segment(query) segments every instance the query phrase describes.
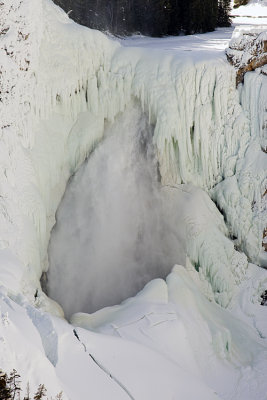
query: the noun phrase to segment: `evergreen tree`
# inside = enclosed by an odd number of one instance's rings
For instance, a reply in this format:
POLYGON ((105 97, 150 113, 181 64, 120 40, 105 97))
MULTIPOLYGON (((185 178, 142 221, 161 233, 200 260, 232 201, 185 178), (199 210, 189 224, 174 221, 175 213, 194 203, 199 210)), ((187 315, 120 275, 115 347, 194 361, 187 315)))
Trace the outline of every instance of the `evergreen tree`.
POLYGON ((34 396, 34 400, 39 400, 43 399, 43 398, 46 394, 47 391, 44 385, 42 384, 40 384, 36 393, 34 396))
POLYGON ((21 392, 20 383, 21 383, 19 379, 20 377, 20 376, 15 369, 13 369, 8 378, 7 383, 11 391, 11 399, 14 400, 15 400, 18 394, 19 397, 20 390, 21 392))
POLYGON ((205 31, 213 31, 217 25, 218 7, 218 1, 216 0, 206 0, 206 10, 204 18, 204 21, 205 31))
POLYGON ((171 2, 168 0, 158 0, 160 1, 155 1, 151 6, 151 17, 152 30, 150 30, 150 34, 153 36, 163 36, 167 34, 168 34, 169 30, 171 14, 172 10, 171 2))
POLYGON ((175 35, 179 34, 181 32, 182 28, 182 18, 183 20, 182 11, 181 0, 170 0, 170 14, 169 19, 170 17, 169 23, 168 34, 175 35))
POLYGON ((26 389, 26 393, 23 399, 24 400, 30 400, 30 388, 29 383, 28 381, 26 389))
MULTIPOLYGON (((20 400, 20 394, 21 390, 20 385, 21 384, 20 380, 20 376, 14 368, 9 375, 0 370, 0 400, 20 400)), ((30 396, 30 388, 29 383, 27 383, 25 397, 24 395, 23 400, 43 400, 46 395, 47 390, 43 384, 40 384, 36 393, 32 399, 30 396)), ((59 392, 53 400, 63 400, 63 393, 59 392)))
POLYGON ((230 16, 231 4, 231 0, 219 0, 218 3, 218 9, 217 26, 221 27, 230 26, 231 24, 230 16))
POLYGON ((11 400, 11 394, 12 396, 11 390, 8 384, 8 379, 7 374, 0 371, 0 399, 7 400, 11 400))
MULTIPOLYGON (((197 32, 204 32, 214 30, 216 26, 230 26, 230 21, 229 14, 231 0, 108 0, 53 0, 67 11, 73 10, 69 16, 79 23, 92 28, 111 32, 118 35, 129 34, 138 32, 152 36, 163 36, 168 34, 177 35, 181 33, 191 34, 197 32)), ((236 4, 245 3, 247 0, 235 0, 236 4)))
POLYGON ((206 1, 196 0, 191 0, 190 9, 190 19, 188 22, 186 33, 193 34, 191 33, 201 32, 205 32, 204 20, 206 1))
POLYGON ((134 19, 135 31, 138 32, 145 34, 149 34, 150 33, 150 29, 149 28, 151 25, 151 14, 153 13, 149 13, 149 11, 151 4, 150 0, 135 0, 134 3, 133 7, 134 15, 134 19))

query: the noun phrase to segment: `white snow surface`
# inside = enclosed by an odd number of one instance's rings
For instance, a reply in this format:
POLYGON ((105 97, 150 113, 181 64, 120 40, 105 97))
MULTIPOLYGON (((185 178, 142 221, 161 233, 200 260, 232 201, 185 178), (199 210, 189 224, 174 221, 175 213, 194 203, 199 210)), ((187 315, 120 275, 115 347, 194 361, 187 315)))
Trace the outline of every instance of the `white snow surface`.
POLYGON ((235 70, 227 64, 222 48, 230 36, 230 30, 192 37, 157 40, 130 39, 122 44, 98 32, 78 26, 49 0, 36 1, 33 8, 31 0, 6 0, 0 6, 1 91, 0 236, 0 368, 7 372, 15 368, 21 375, 24 392, 28 380, 33 393, 39 383, 45 383, 50 397, 63 390, 65 399, 80 400, 89 396, 95 399, 219 399, 265 400, 267 391, 267 308, 260 305, 261 295, 267 287, 267 272, 250 262, 266 264, 266 254, 262 249, 262 235, 266 222, 266 154, 261 149, 266 142, 266 99, 267 77, 254 72, 246 75, 244 85, 235 90, 235 70), (153 138, 166 200, 175 217, 177 207, 180 211, 180 222, 184 228, 187 258, 184 266, 175 266, 166 279, 154 279, 137 295, 116 306, 102 309, 93 314, 75 313, 70 320, 75 328, 64 319, 61 307, 42 292, 39 279, 48 268, 47 248, 57 209, 69 179, 101 141, 107 124, 112 125, 131 103, 136 101, 155 131, 153 138), (215 200, 225 215, 225 221, 211 199, 215 200))
POLYGON ((250 0, 247 5, 238 7, 239 8, 233 8, 231 12, 232 18, 233 23, 237 25, 241 24, 244 25, 251 25, 249 24, 258 25, 267 24, 267 0, 250 0))
POLYGON ((259 19, 263 17, 267 17, 267 1, 265 0, 250 0, 247 5, 241 6, 235 9, 232 9, 232 15, 237 15, 241 17, 243 16, 245 17, 259 19))

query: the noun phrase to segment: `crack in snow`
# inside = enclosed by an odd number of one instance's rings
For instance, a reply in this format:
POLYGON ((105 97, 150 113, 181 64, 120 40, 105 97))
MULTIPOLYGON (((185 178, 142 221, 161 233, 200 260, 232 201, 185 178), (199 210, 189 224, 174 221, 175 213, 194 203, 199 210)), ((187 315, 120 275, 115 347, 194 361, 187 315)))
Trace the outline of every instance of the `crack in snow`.
MULTIPOLYGON (((134 398, 124 384, 121 382, 101 363, 88 351, 88 355, 97 366, 116 383, 120 386, 120 387, 128 396, 131 400, 135 400, 134 398)), ((87 351, 87 349, 85 344, 81 341, 77 332, 74 328, 73 331, 74 335, 83 346, 86 353, 87 351)))

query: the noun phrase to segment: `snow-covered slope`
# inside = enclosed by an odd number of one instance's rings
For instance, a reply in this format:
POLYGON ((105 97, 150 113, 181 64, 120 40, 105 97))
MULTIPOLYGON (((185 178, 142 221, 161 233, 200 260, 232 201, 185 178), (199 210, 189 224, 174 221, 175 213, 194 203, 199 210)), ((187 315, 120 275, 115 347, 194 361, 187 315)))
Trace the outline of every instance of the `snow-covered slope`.
POLYGON ((247 5, 232 9, 231 13, 233 16, 233 22, 236 24, 252 24, 256 25, 267 24, 267 4, 266 0, 250 0, 247 5))
POLYGON ((252 18, 261 17, 267 17, 267 11, 266 13, 267 7, 267 1, 265 0, 250 0, 247 5, 241 6, 237 8, 232 10, 232 14, 235 15, 248 17, 252 18))
POLYGON ((43 381, 53 395, 63 389, 66 398, 81 400, 88 394, 88 381, 93 399, 113 398, 156 399, 185 398, 264 399, 266 394, 266 342, 267 328, 264 324, 265 307, 260 307, 260 296, 267 286, 266 272, 247 261, 265 264, 266 258, 262 248, 262 237, 266 221, 266 206, 263 198, 266 188, 266 155, 261 149, 266 131, 266 76, 249 73, 238 93, 235 87, 235 71, 220 52, 214 57, 210 52, 185 52, 183 48, 174 50, 135 48, 124 46, 100 33, 76 25, 49 0, 36 1, 34 8, 29 0, 6 0, 1 6, 1 83, 1 159, 0 170, 1 198, 0 226, 1 340, 0 367, 6 371, 16 368, 22 376, 24 388, 28 379, 34 388, 43 381), (40 286, 41 275, 48 269, 47 248, 57 209, 69 178, 78 168, 103 137, 106 123, 112 124, 133 100, 139 104, 154 129, 154 141, 163 185, 170 208, 181 210, 180 223, 184 225, 187 259, 185 267, 176 267, 166 280, 152 281, 138 296, 115 308, 105 309, 93 315, 74 314, 72 321, 80 327, 75 330, 62 318, 62 309, 43 293, 40 286), (210 198, 217 202, 225 214, 225 221, 210 198), (236 235, 235 243, 229 239, 236 235))

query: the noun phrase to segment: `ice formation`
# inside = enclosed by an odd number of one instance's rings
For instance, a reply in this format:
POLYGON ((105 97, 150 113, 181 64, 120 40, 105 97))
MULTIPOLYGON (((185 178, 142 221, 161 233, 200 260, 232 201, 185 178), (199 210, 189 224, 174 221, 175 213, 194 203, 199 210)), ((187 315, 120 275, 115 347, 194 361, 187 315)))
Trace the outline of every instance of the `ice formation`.
POLYGON ((266 75, 255 72, 247 74, 243 86, 235 90, 235 69, 228 64, 222 53, 214 58, 208 53, 199 54, 152 49, 124 47, 99 32, 86 29, 75 24, 49 0, 37 1, 34 8, 29 0, 6 0, 1 6, 1 110, 0 218, 1 246, 0 264, 1 302, 0 337, 1 344, 0 367, 5 370, 18 368, 25 384, 29 379, 34 387, 43 381, 53 395, 62 388, 66 398, 81 400, 88 392, 88 377, 93 398, 171 399, 177 397, 184 398, 262 400, 266 397, 266 308, 260 306, 260 297, 267 285, 267 274, 251 263, 266 264, 266 253, 262 248, 262 237, 266 221, 266 154, 262 149, 266 144, 266 75), (47 248, 57 209, 69 179, 103 138, 105 125, 113 123, 132 101, 139 103, 154 130, 153 138, 166 198, 172 208, 179 205, 185 227, 187 260, 186 267, 175 267, 167 279, 152 281, 140 294, 121 305, 102 310, 92 315, 74 314, 72 323, 93 330, 97 333, 73 327, 64 320, 51 314, 62 316, 61 307, 43 294, 40 285, 41 274, 48 269, 47 248), (225 215, 224 219, 210 198, 216 202, 225 215), (73 376, 74 362, 78 372, 73 376))

